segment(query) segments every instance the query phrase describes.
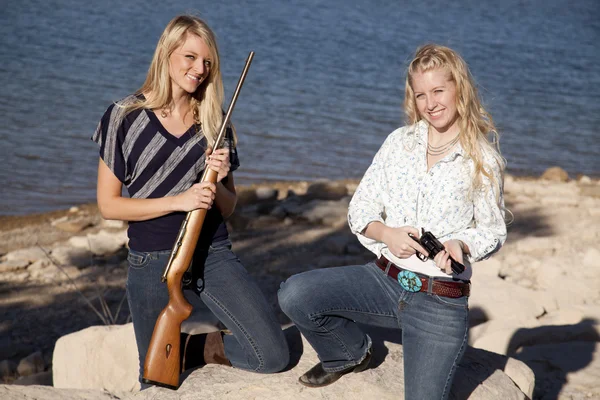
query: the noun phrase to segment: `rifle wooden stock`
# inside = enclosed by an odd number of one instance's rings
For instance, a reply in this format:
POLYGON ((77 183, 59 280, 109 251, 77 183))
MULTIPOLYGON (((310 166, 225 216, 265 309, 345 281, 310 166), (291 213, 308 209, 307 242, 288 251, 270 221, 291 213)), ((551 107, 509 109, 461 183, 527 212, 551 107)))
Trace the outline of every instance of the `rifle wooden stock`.
MULTIPOLYGON (((179 388, 179 378, 181 370, 181 354, 180 332, 182 322, 190 316, 193 307, 189 304, 183 295, 182 286, 183 275, 190 266, 200 233, 207 213, 207 209, 198 209, 188 212, 180 230, 169 261, 164 273, 162 280, 167 282, 169 301, 157 319, 145 360, 142 382, 174 389, 179 388)), ((213 149, 219 149, 225 137, 225 132, 238 96, 253 58, 255 52, 250 52, 217 137, 213 149)), ((200 182, 217 182, 218 173, 206 167, 200 182)))
MULTIPOLYGON (((182 285, 183 275, 190 265, 201 229, 207 213, 207 209, 198 209, 189 213, 185 233, 181 240, 181 244, 177 252, 181 256, 174 258, 167 274, 167 285, 169 296, 169 302, 160 314, 157 320, 149 346, 144 366, 143 382, 173 389, 178 389, 180 373, 182 371, 180 350, 181 346, 180 339, 181 323, 189 317, 192 311, 192 307, 183 296, 182 285)), ((207 168, 206 180, 216 184, 217 173, 207 168)))

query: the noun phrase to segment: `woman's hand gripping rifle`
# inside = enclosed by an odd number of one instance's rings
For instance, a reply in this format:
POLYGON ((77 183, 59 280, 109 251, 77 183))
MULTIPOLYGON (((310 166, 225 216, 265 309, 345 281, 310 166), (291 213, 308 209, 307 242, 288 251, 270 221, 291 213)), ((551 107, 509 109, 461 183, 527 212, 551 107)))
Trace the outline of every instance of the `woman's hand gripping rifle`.
MULTIPOLYGON (((207 209, 198 209, 188 213, 180 229, 168 263, 162 277, 162 281, 167 283, 169 298, 168 303, 157 319, 144 364, 143 382, 173 389, 178 389, 181 369, 180 352, 180 332, 182 322, 188 318, 192 311, 192 307, 183 296, 182 285, 183 275, 189 268, 207 212, 207 209)), ((234 93, 213 148, 217 149, 221 146, 225 137, 226 128, 255 52, 250 52, 234 93)), ((201 181, 216 183, 217 179, 217 173, 209 168, 205 168, 201 181)))

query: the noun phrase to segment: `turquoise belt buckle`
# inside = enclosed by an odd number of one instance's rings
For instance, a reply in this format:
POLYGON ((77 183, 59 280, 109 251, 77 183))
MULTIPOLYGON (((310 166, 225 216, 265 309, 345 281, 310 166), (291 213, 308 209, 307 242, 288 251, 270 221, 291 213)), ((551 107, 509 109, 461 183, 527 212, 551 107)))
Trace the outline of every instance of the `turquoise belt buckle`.
POLYGON ((422 282, 419 278, 417 274, 411 271, 403 270, 398 273, 397 279, 402 288, 410 292, 419 292, 422 286, 422 282))

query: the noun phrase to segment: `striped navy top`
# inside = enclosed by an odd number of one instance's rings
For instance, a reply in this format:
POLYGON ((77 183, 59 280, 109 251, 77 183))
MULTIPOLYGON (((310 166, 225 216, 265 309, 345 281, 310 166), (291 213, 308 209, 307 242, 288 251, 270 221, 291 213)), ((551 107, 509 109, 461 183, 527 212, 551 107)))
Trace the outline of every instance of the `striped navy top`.
MULTIPOLYGON (((137 109, 125 115, 123 106, 130 104, 137 100, 136 95, 130 95, 116 104, 112 104, 105 112, 92 138, 100 147, 100 156, 113 173, 126 186, 130 198, 157 198, 176 195, 185 191, 193 184, 199 182, 205 166, 205 152, 208 143, 201 130, 196 133, 196 124, 180 137, 173 136, 165 129, 152 111, 147 109, 137 109)), ((172 248, 181 225, 186 216, 186 212, 175 212, 156 218, 143 221, 130 221, 128 230, 129 248, 140 251, 150 251, 167 250, 172 248)), ((211 243, 227 239, 228 233, 224 220, 217 208, 213 207, 208 211, 198 243, 200 248, 207 248, 211 243)), ((231 129, 228 129, 224 145, 230 148, 231 173, 239 167, 239 159, 233 141, 231 129)))

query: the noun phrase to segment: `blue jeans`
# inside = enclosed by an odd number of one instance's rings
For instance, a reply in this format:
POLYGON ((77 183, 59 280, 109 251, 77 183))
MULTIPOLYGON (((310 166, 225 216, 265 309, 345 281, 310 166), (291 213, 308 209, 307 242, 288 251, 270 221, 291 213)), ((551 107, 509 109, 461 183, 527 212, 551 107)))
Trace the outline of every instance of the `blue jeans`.
POLYGON ((370 338, 362 332, 357 323, 397 329, 401 329, 404 359, 405 400, 444 399, 448 398, 455 370, 466 348, 468 325, 468 297, 448 298, 422 292, 415 293, 404 290, 398 282, 386 275, 373 262, 362 266, 351 266, 313 270, 292 276, 282 284, 278 294, 280 306, 316 351, 326 371, 338 371, 358 364, 364 357, 370 344, 370 338))
MULTIPOLYGON (((199 271, 196 290, 184 290, 184 296, 194 308, 208 307, 212 312, 234 335, 224 335, 225 353, 234 367, 263 373, 277 372, 286 367, 289 361, 289 349, 284 335, 271 307, 267 302, 262 292, 232 251, 229 240, 213 244, 203 255, 206 259, 203 265, 195 265, 199 271)), ((141 378, 146 355, 157 317, 169 301, 167 285, 160 281, 171 251, 142 252, 130 250, 128 257, 129 267, 127 281, 127 295, 135 333, 139 356, 141 378)))

